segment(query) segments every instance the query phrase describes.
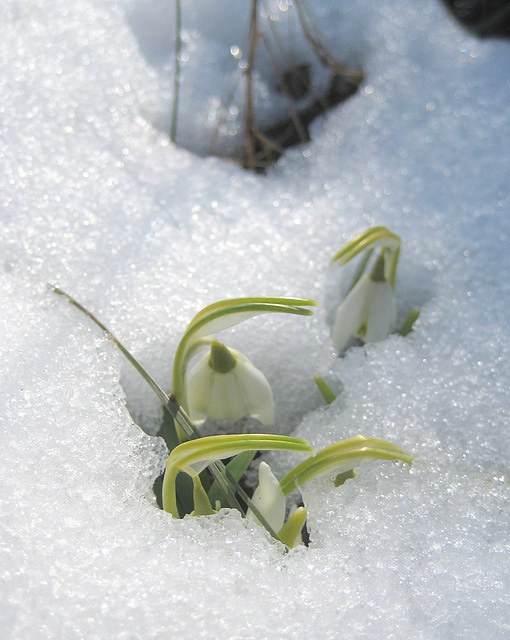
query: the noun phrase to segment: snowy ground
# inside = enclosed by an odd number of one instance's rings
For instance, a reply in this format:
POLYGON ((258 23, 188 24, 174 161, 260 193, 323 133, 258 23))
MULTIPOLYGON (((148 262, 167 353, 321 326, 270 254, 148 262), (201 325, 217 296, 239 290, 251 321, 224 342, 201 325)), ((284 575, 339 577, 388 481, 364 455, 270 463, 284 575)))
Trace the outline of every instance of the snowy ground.
MULTIPOLYGON (((121 639, 220 638, 508 638, 510 634, 509 473, 509 208, 510 44, 498 41, 480 42, 457 27, 437 2, 371 1, 320 3, 316 18, 335 53, 367 74, 360 93, 313 125, 313 143, 290 151, 266 177, 250 175, 226 160, 199 157, 170 143, 159 127, 169 108, 169 61, 155 59, 154 44, 172 24, 171 2, 95 0, 3 0, 0 5, 1 96, 0 100, 2 369, 0 624, 3 638, 121 639), (412 469, 390 463, 373 465, 336 491, 321 483, 305 491, 312 545, 285 554, 259 528, 230 513, 176 521, 154 507, 150 488, 164 461, 162 442, 143 434, 130 418, 156 430, 162 409, 135 373, 87 319, 47 291, 46 282, 57 283, 95 311, 168 390, 173 353, 182 331, 195 312, 214 300, 241 295, 287 295, 317 298, 323 305, 313 318, 257 318, 231 332, 229 344, 247 354, 274 384, 278 430, 296 433, 318 447, 358 433, 398 442, 416 456, 412 469), (404 241, 397 289, 400 318, 415 305, 423 310, 414 334, 351 350, 344 359, 336 359, 330 340, 332 310, 339 301, 338 273, 328 267, 329 258, 345 241, 371 225, 386 225, 404 241), (326 410, 310 377, 317 370, 343 393, 326 410)), ((237 42, 249 2, 188 2, 182 11, 190 20, 180 118, 183 134, 201 140, 203 86, 220 85, 224 68, 210 63, 237 42)), ((272 456, 276 468, 285 469, 289 458, 272 456)))

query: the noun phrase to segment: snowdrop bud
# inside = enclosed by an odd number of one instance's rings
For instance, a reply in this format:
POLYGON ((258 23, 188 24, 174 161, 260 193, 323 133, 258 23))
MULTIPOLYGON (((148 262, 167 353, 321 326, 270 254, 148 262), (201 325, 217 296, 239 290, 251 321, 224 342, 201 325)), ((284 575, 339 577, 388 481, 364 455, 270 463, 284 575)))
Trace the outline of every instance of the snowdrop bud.
POLYGON ((213 340, 210 351, 191 369, 187 377, 187 398, 190 417, 195 423, 200 424, 207 418, 222 420, 236 420, 248 414, 258 419, 266 426, 274 422, 273 400, 272 391, 265 377, 246 357, 236 350, 230 349, 217 340, 213 340))
POLYGON ((376 342, 384 339, 390 334, 394 327, 396 316, 395 302, 393 289, 389 281, 385 279, 384 268, 384 256, 381 254, 375 263, 371 273, 362 277, 338 307, 336 311, 332 337, 333 343, 339 351, 343 350, 352 336, 360 337, 364 342, 376 342))
MULTIPOLYGON (((269 465, 265 462, 261 462, 259 468, 259 484, 252 497, 252 501, 274 531, 278 532, 283 527, 285 516, 286 503, 284 494, 277 479, 272 472, 269 465)), ((260 524, 258 520, 251 510, 248 510, 246 517, 251 520, 260 524)))

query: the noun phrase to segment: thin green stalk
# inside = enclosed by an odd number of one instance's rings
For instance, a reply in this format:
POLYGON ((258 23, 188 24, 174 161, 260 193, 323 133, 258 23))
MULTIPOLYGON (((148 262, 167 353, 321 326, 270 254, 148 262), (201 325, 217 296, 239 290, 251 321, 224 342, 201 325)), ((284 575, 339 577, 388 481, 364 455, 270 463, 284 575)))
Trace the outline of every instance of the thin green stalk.
MULTIPOLYGON (((93 321, 117 347, 140 374, 161 401, 164 407, 175 420, 190 439, 202 437, 173 394, 167 395, 155 381, 122 344, 106 326, 89 311, 68 294, 58 287, 49 285, 50 289, 55 293, 65 297, 67 301, 93 321)), ((236 492, 253 512, 260 522, 273 538, 279 540, 277 535, 240 485, 228 471, 222 462, 215 462, 209 467, 213 476, 224 495, 227 503, 230 507, 238 510, 245 515, 231 487, 233 487, 236 492)))
POLYGON ((254 132, 255 128, 254 123, 253 98, 253 73, 259 33, 258 26, 258 0, 252 0, 251 6, 250 23, 250 31, 246 75, 246 90, 245 123, 245 135, 246 165, 248 169, 254 170, 254 132))
POLYGON ((176 139, 178 107, 179 100, 180 78, 181 66, 180 61, 182 40, 181 37, 181 4, 180 0, 175 0, 175 20, 176 24, 175 29, 175 57, 174 80, 174 87, 172 109, 170 133, 170 138, 173 143, 176 139))

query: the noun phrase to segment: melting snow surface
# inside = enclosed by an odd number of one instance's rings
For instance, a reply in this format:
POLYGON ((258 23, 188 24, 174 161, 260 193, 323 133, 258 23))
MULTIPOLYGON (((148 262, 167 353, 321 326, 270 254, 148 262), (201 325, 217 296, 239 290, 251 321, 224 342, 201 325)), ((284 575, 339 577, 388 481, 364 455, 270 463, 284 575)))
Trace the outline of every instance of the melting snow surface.
MULTIPOLYGON (((227 160, 200 157, 170 143, 161 128, 171 103, 173 4, 157 0, 5 1, 1 4, 0 195, 2 218, 0 278, 2 382, 1 386, 0 619, 2 637, 23 639, 304 638, 508 638, 510 634, 509 307, 510 45, 502 41, 479 41, 459 28, 436 1, 410 3, 403 0, 328 1, 313 9, 324 39, 337 56, 366 73, 358 94, 313 124, 313 142, 290 150, 265 177, 250 175, 227 160), (397 442, 415 455, 413 469, 390 463, 370 465, 339 489, 319 481, 304 490, 312 544, 286 554, 256 526, 232 512, 177 521, 155 508, 150 487, 166 461, 162 441, 144 434, 131 418, 154 433, 162 414, 156 398, 94 325, 45 287, 56 282, 98 315, 168 390, 174 350, 188 321, 204 305, 223 298, 246 295, 288 295, 318 298, 322 305, 312 319, 258 317, 229 332, 228 345, 242 350, 269 377, 276 398, 276 430, 305 437, 317 448, 359 433, 397 442), (350 349, 345 358, 336 358, 330 339, 332 313, 342 294, 337 270, 329 268, 330 256, 354 235, 372 225, 385 225, 403 237, 397 292, 400 320, 415 305, 423 312, 413 335, 350 349), (325 409, 311 378, 317 371, 341 394, 325 409)), ((212 103, 216 104, 246 27, 249 2, 185 0, 183 4, 183 83, 178 139, 199 153, 212 103)), ((277 23, 295 24, 294 8, 270 6, 277 23)), ((289 469, 289 456, 269 456, 277 474, 289 469)), ((276 108, 261 70, 256 91, 276 108)), ((297 42, 295 58, 306 61, 311 51, 297 42)))

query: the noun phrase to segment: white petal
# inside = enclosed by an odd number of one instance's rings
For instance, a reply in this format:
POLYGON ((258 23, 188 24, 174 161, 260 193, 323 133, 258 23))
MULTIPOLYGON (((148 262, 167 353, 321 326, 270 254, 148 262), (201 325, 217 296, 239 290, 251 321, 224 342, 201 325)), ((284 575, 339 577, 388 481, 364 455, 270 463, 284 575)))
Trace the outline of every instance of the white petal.
POLYGON ((367 342, 376 342, 387 338, 394 328, 396 317, 396 312, 394 294, 391 284, 387 281, 382 282, 374 282, 374 288, 369 317, 367 323, 367 332, 364 340, 367 342))
MULTIPOLYGON (((252 497, 252 501, 259 510, 261 514, 267 521, 274 531, 277 532, 281 529, 284 523, 285 513, 285 497, 278 481, 267 463, 261 462, 259 468, 259 484, 252 497)), ((260 523, 251 510, 248 510, 247 517, 255 522, 260 523)))
POLYGON ((210 402, 214 372, 208 365, 209 353, 206 353, 199 361, 188 373, 186 382, 188 409, 191 420, 199 425, 204 422, 208 415, 208 409, 210 402))
POLYGON ((341 304, 337 307, 332 335, 332 340, 336 348, 341 351, 344 348, 351 337, 357 335, 360 325, 367 322, 368 318, 369 305, 367 306, 372 294, 373 282, 368 274, 361 278, 355 286, 348 294, 341 304))
POLYGON ((246 413, 258 419, 265 425, 269 425, 274 423, 274 411, 273 396, 271 388, 265 376, 244 355, 238 354, 238 363, 233 373, 237 380, 238 388, 246 407, 246 413))
POLYGON ((211 402, 209 416, 214 419, 222 419, 235 420, 244 416, 249 411, 240 391, 237 378, 238 363, 235 368, 224 374, 220 373, 216 373, 215 378, 215 387, 211 398, 215 400, 215 406, 214 410, 211 402))

